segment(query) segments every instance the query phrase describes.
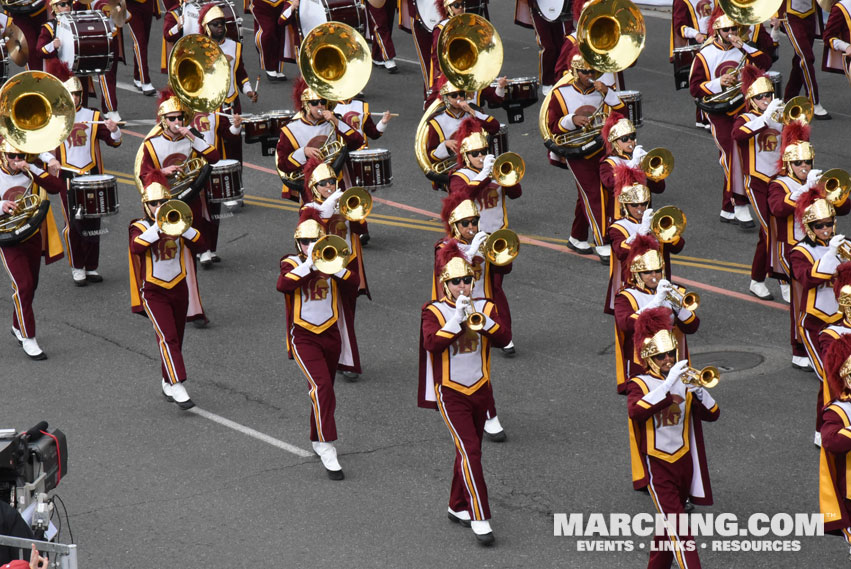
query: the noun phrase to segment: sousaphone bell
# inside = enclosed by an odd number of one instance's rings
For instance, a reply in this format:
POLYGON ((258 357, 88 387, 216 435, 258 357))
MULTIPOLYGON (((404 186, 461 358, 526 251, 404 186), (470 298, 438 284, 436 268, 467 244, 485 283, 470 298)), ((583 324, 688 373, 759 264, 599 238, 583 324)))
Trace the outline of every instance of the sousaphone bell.
POLYGON ((368 82, 372 68, 371 54, 369 46, 363 36, 353 28, 341 22, 334 21, 321 24, 308 33, 303 40, 299 49, 298 66, 307 84, 319 95, 331 101, 338 101, 352 98, 364 88, 368 82))
POLYGON ((585 61, 594 69, 601 72, 617 72, 627 68, 635 62, 643 49, 645 44, 646 30, 643 16, 636 5, 629 0, 591 0, 583 9, 576 25, 578 46, 585 61))
POLYGON ((437 47, 439 68, 450 83, 457 88, 466 91, 478 91, 488 86, 499 73, 503 60, 503 48, 500 36, 493 25, 483 17, 468 12, 451 18, 439 34, 437 47))
POLYGON ((779 9, 784 0, 719 0, 718 4, 726 15, 736 23, 750 26, 760 24, 770 19, 779 9))
POLYGON ((168 74, 169 84, 177 97, 185 106, 197 112, 214 112, 222 105, 230 88, 230 66, 224 53, 215 41, 205 35, 191 34, 181 38, 175 43, 168 61, 168 74))
POLYGON ((76 110, 72 96, 62 82, 49 73, 38 71, 25 71, 12 76, 0 89, 0 136, 21 152, 35 154, 55 149, 63 143, 73 128, 76 110))

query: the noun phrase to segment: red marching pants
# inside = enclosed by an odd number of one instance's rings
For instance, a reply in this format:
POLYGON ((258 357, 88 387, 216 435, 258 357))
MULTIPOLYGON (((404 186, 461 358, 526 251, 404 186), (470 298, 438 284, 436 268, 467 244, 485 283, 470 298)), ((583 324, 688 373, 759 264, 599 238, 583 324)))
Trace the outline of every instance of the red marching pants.
MULTIPOLYGON (((692 456, 687 454, 675 462, 671 463, 648 456, 645 457, 649 479, 648 490, 658 512, 666 516, 684 513, 684 503, 689 495, 693 471, 692 456)), ((697 569, 701 567, 696 545, 689 531, 680 534, 679 521, 673 531, 654 536, 654 546, 649 558, 648 569, 670 569, 674 558, 681 569, 697 569)))
POLYGON ((743 205, 747 204, 747 198, 743 195, 734 194, 731 177, 733 170, 733 155, 738 152, 735 141, 732 137, 732 130, 735 118, 721 113, 707 114, 711 125, 711 131, 720 155, 719 161, 724 172, 724 181, 722 195, 722 211, 734 213, 734 205, 743 205))
POLYGON ((423 78, 423 85, 424 100, 427 100, 427 95, 433 81, 431 66, 432 58, 433 36, 431 32, 424 27, 415 17, 412 17, 410 24, 414 41, 414 45, 416 49, 420 64, 423 78))
POLYGON ((450 494, 449 506, 454 512, 468 511, 474 521, 488 520, 491 516, 481 460, 482 454, 482 440, 487 410, 493 406, 492 390, 489 382, 470 395, 466 395, 440 384, 435 387, 438 408, 449 430, 455 445, 456 454, 450 494))
POLYGON ((127 8, 132 15, 129 24, 134 50, 134 67, 133 78, 146 85, 151 82, 148 66, 148 46, 155 5, 155 0, 148 0, 141 2, 130 0, 127 4, 127 8))
POLYGON ((606 205, 600 180, 599 169, 599 152, 589 157, 567 160, 569 168, 575 179, 578 193, 571 232, 571 236, 580 241, 586 241, 588 237, 588 230, 590 226, 593 233, 593 241, 597 246, 601 246, 607 238, 605 225, 606 217, 606 205))
POLYGON ((29 47, 27 66, 28 70, 42 70, 42 61, 40 51, 36 48, 42 24, 47 22, 47 9, 42 7, 42 10, 35 14, 16 16, 13 20, 14 24, 21 29, 29 47))
POLYGON ((187 283, 185 279, 169 290, 147 282, 143 284, 141 294, 143 306, 154 328, 157 339, 161 357, 162 377, 170 383, 175 384, 186 380, 186 372, 182 352, 182 348, 189 300, 187 283))
POLYGON ((771 229, 770 224, 771 217, 768 202, 768 182, 746 175, 745 182, 745 188, 752 207, 760 226, 758 240, 752 263, 751 277, 754 281, 763 282, 772 271, 770 256, 770 241, 769 237, 771 229))
POLYGON ((337 366, 341 351, 341 338, 338 325, 333 325, 318 335, 295 325, 293 325, 290 334, 292 354, 308 381, 311 404, 310 423, 310 441, 329 442, 337 440, 337 433, 334 415, 336 404, 334 385, 337 366))
POLYGON ((531 10, 533 24, 539 49, 539 66, 538 75, 541 85, 553 86, 557 80, 555 68, 567 31, 565 23, 560 21, 552 22, 548 21, 539 14, 537 8, 531 10))
POLYGON ((787 21, 783 25, 795 53, 792 62, 792 68, 784 92, 784 100, 789 100, 798 95, 803 85, 806 94, 812 104, 818 104, 819 96, 814 63, 815 59, 813 48, 816 32, 816 13, 803 18, 787 13, 787 21))
POLYGON ((396 57, 395 47, 392 38, 392 29, 395 17, 396 3, 391 0, 387 0, 381 8, 377 8, 368 2, 366 3, 367 13, 372 39, 372 59, 375 61, 387 61, 396 57))
POLYGON ((10 246, 0 247, 0 258, 10 278, 13 291, 13 313, 12 324, 21 334, 25 338, 34 338, 36 334, 36 327, 32 305, 38 284, 42 250, 42 234, 40 230, 34 235, 22 243, 10 246))
POLYGON ((267 72, 283 72, 283 55, 285 27, 278 24, 278 20, 284 8, 283 2, 277 6, 273 6, 261 0, 253 3, 252 12, 254 16, 255 45, 260 55, 260 67, 267 72))
POLYGON ((60 193, 62 202, 62 208, 65 225, 62 234, 68 254, 69 263, 72 268, 93 271, 98 268, 100 238, 98 233, 101 227, 100 218, 80 219, 75 219, 75 212, 69 210, 68 195, 68 190, 63 188, 60 193))
POLYGON ((102 96, 102 103, 101 108, 104 113, 118 110, 118 101, 116 88, 117 72, 120 44, 123 44, 123 36, 120 29, 116 36, 111 40, 114 57, 110 68, 98 77, 102 96))

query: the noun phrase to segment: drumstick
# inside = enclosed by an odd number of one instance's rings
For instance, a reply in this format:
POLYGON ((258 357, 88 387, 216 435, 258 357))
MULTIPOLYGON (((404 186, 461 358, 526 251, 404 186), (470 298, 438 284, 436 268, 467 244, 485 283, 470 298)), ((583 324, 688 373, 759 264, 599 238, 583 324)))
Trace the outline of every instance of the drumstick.
POLYGON ((398 117, 401 116, 397 113, 389 113, 389 116, 392 117, 398 117))
MULTIPOLYGON (((106 124, 107 121, 80 121, 82 125, 83 124, 106 124)), ((115 124, 120 127, 122 126, 126 126, 127 123, 124 121, 119 121, 115 124)))
POLYGON ((256 94, 259 90, 260 76, 259 74, 256 78, 256 80, 254 88, 254 91, 256 94))

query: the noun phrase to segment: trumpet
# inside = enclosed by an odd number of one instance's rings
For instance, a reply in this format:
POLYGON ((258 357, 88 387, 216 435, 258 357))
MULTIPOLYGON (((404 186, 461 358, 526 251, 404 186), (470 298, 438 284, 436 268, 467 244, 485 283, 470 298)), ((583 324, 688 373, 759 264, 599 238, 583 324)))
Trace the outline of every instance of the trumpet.
POLYGON ((845 171, 838 168, 834 168, 823 173, 819 178, 816 185, 825 192, 826 199, 835 205, 840 203, 846 199, 851 191, 851 176, 845 171))
POLYGON ((156 215, 156 223, 162 233, 172 237, 178 237, 187 231, 191 226, 193 222, 193 216, 190 208, 185 202, 175 199, 171 199, 158 208, 156 215))
POLYGON ((505 152, 496 157, 492 170, 493 178, 499 186, 508 187, 512 187, 518 184, 523 178, 525 174, 525 161, 517 154, 513 152, 505 152))
POLYGON ((509 229, 501 229, 492 233, 482 245, 480 250, 487 261, 497 266, 504 266, 510 264, 518 256, 520 243, 519 238, 515 232, 509 229))
POLYGON ((720 373, 716 366, 708 366, 699 370, 689 367, 685 370, 681 380, 685 385, 693 385, 705 388, 713 388, 718 384, 720 377, 720 373))
POLYGON ((357 222, 363 221, 367 217, 371 211, 373 203, 371 195, 363 187, 352 187, 343 193, 338 203, 340 212, 348 221, 357 222))
POLYGON ((641 160, 640 167, 648 179, 655 182, 663 180, 671 174, 674 166, 674 158, 672 152, 665 148, 660 148, 651 149, 641 160))
POLYGON ((471 298, 470 303, 465 309, 466 316, 465 323, 468 329, 472 331, 477 332, 484 328, 485 320, 485 316, 482 312, 477 312, 473 306, 471 298))
POLYGON ((660 243, 673 243, 681 236, 684 231, 687 222, 685 214, 678 208, 674 206, 665 206, 656 211, 651 218, 651 230, 660 243))
POLYGON ((841 243, 837 251, 837 255, 843 262, 851 261, 851 242, 846 240, 841 243))
POLYGON ((338 236, 334 235, 326 235, 318 240, 313 247, 312 256, 311 256, 313 263, 319 272, 329 275, 333 275, 346 267, 351 257, 351 252, 345 240, 338 236))
POLYGON ((674 306, 694 312, 699 308, 700 302, 700 298, 699 294, 693 291, 688 291, 683 287, 673 286, 673 289, 668 292, 665 298, 674 305, 674 306))
POLYGON ((795 121, 799 121, 803 124, 808 124, 812 121, 813 115, 813 105, 806 96, 799 96, 793 98, 786 102, 783 108, 778 110, 772 115, 772 119, 777 122, 787 125, 795 121))

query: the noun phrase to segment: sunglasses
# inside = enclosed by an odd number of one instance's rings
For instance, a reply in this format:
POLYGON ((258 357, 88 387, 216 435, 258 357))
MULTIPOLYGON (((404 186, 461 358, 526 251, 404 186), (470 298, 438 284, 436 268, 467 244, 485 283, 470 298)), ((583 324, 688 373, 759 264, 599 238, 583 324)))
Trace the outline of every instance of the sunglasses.
POLYGON ((5 155, 9 158, 14 159, 24 159, 26 154, 22 153, 8 153, 5 155))
POLYGON ((755 95, 754 95, 753 99, 758 100, 760 100, 768 98, 773 98, 774 93, 772 92, 765 92, 767 93, 762 93, 755 95))
POLYGON ((732 32, 737 30, 737 27, 734 26, 732 27, 719 28, 719 31, 724 32, 732 32))
POLYGON ((317 100, 312 100, 308 101, 310 105, 314 107, 322 105, 322 106, 326 106, 327 104, 327 99, 321 99, 317 100))
POLYGON ((657 361, 663 361, 668 358, 673 359, 676 357, 676 350, 672 350, 667 352, 658 354, 652 356, 653 359, 657 361))
POLYGON ((473 281, 473 277, 471 276, 464 276, 466 277, 453 278, 449 280, 450 283, 454 285, 460 285, 463 281, 463 283, 468 285, 472 283, 473 281))
POLYGON ((655 269, 653 270, 649 270, 640 272, 640 274, 645 275, 656 274, 660 274, 662 273, 662 269, 655 269))
POLYGON ((299 244, 304 246, 308 246, 312 243, 316 242, 317 240, 318 239, 304 238, 299 238, 298 241, 299 244))
POLYGON ((486 155, 487 151, 485 150, 472 150, 467 152, 467 155, 472 158, 477 158, 477 157, 486 155))
POLYGON ((799 160, 791 161, 792 166, 797 166, 799 167, 805 165, 805 164, 811 166, 813 165, 813 160, 811 159, 809 160, 799 160))
POLYGON ((209 21, 207 25, 213 27, 223 27, 226 25, 225 20, 221 19, 217 19, 210 22, 209 21))
POLYGON ((54 4, 55 6, 60 7, 67 7, 71 6, 71 3, 69 2, 56 2, 58 3, 54 4))
POLYGON ((454 9, 459 9, 463 7, 464 6, 463 3, 459 2, 456 2, 451 4, 448 6, 454 9))
POLYGON ((317 186, 335 185, 337 181, 333 178, 328 178, 317 182, 317 186))
POLYGON ((473 218, 461 220, 457 223, 462 226, 461 227, 465 228, 470 226, 471 225, 478 225, 479 221, 479 217, 473 217, 473 218))
POLYGON ((812 226, 813 229, 818 230, 830 228, 834 226, 834 221, 829 221, 831 222, 823 222, 813 223, 812 226))
POLYGON ((630 141, 634 141, 638 138, 637 137, 636 133, 632 133, 627 135, 621 136, 618 140, 621 142, 626 143, 630 141))
POLYGON ((584 75, 591 75, 595 73, 596 72, 592 69, 580 69, 576 71, 584 75))
POLYGON ((465 98, 466 96, 466 92, 455 92, 453 93, 449 93, 447 96, 450 98, 465 98))
POLYGON ((175 115, 171 116, 167 115, 165 118, 170 122, 183 121, 185 118, 183 114, 178 114, 180 115, 175 115))

